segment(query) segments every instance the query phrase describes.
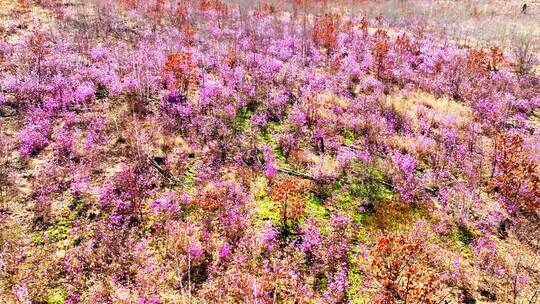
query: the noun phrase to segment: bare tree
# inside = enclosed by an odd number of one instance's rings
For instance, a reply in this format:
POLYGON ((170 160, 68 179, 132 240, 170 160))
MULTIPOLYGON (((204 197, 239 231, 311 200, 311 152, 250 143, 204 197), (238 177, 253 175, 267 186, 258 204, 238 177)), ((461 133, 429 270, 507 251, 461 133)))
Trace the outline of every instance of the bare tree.
POLYGON ((514 58, 514 62, 515 68, 517 73, 522 74, 526 74, 532 71, 532 70, 538 62, 537 56, 535 53, 538 47, 538 43, 531 34, 518 34, 513 38, 512 45, 512 51, 514 58))

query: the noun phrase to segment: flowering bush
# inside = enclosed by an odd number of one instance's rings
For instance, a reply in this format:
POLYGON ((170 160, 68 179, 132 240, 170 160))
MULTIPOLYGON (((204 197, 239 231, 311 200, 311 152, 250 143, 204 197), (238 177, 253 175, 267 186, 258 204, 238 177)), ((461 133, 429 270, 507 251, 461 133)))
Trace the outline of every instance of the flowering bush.
POLYGON ((461 47, 455 39, 435 36, 417 20, 380 15, 372 20, 370 11, 358 13, 357 6, 369 7, 372 3, 343 1, 264 1, 260 3, 209 0, 183 1, 95 0, 78 3, 68 0, 61 4, 54 1, 0 1, 2 16, 0 51, 0 300, 9 303, 420 303, 501 301, 511 303, 534 301, 540 282, 538 227, 540 143, 538 117, 540 77, 532 71, 533 54, 518 46, 513 52, 503 45, 461 47))

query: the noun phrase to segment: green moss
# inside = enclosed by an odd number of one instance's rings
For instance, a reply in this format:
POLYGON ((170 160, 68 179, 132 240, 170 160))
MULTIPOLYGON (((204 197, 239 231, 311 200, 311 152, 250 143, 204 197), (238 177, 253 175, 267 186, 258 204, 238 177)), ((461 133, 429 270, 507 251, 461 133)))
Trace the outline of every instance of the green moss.
POLYGON ((56 289, 50 289, 48 292, 47 304, 63 304, 65 301, 67 297, 67 293, 64 289, 58 288, 54 288, 56 289))
POLYGON ((70 198, 70 210, 73 211, 69 213, 70 215, 70 220, 74 220, 81 217, 84 217, 86 213, 88 210, 88 206, 80 197, 76 196, 70 198))
POLYGON ((70 227, 69 223, 67 219, 63 217, 59 217, 52 226, 50 226, 47 230, 47 235, 51 238, 55 240, 63 240, 67 239, 68 235, 69 235, 70 227))
POLYGON ((273 201, 267 197, 264 198, 259 200, 257 200, 257 218, 262 221, 270 220, 275 224, 279 223, 280 217, 278 209, 275 202, 273 201))
POLYGON ((431 168, 430 165, 424 162, 422 162, 417 166, 416 171, 420 172, 424 172, 431 168))
POLYGON ((359 169, 362 170, 364 175, 362 179, 343 179, 333 184, 330 195, 333 193, 338 203, 337 207, 340 211, 345 213, 357 223, 364 223, 367 216, 373 212, 373 209, 377 203, 390 200, 394 195, 393 191, 386 185, 385 179, 380 169, 372 166, 363 166, 359 169))
POLYGON ((321 273, 315 278, 314 286, 315 284, 314 289, 316 290, 323 291, 327 289, 328 281, 328 280, 325 274, 321 273))
POLYGON ((322 198, 312 193, 307 196, 305 203, 305 217, 299 221, 302 226, 307 218, 316 219, 319 225, 320 231, 323 235, 328 234, 332 229, 330 225, 330 210, 325 206, 322 198))
POLYGON ((267 127, 261 131, 258 137, 258 141, 267 145, 271 147, 280 163, 283 167, 287 167, 287 160, 281 148, 274 137, 274 132, 279 132, 284 130, 284 126, 276 123, 269 123, 267 127))
POLYGON ((239 113, 237 115, 233 123, 233 129, 237 131, 242 132, 248 129, 250 125, 250 120, 253 114, 253 112, 247 108, 245 109, 239 113))
POLYGON ((196 184, 196 170, 197 160, 194 160, 194 161, 188 164, 187 164, 185 173, 184 173, 182 182, 184 183, 182 184, 188 188, 194 187, 196 184))
POLYGON ((479 234, 468 227, 464 225, 460 225, 450 233, 450 237, 453 242, 457 245, 457 248, 462 254, 465 258, 473 258, 473 253, 470 245, 472 242, 479 234))
POLYGON ((256 197, 254 201, 255 205, 256 226, 261 226, 267 221, 272 221, 272 223, 277 224, 279 223, 280 217, 279 211, 275 202, 271 200, 266 191, 267 181, 265 177, 259 176, 254 182, 252 186, 252 191, 256 197))
POLYGON ((462 246, 461 248, 460 246, 460 252, 463 254, 461 255, 467 259, 473 258, 474 256, 474 254, 470 246, 462 246))
POLYGON ((329 211, 324 205, 324 203, 322 199, 313 194, 309 194, 306 200, 306 214, 315 218, 321 221, 326 221, 329 217, 329 211))
POLYGON ((470 228, 464 225, 461 225, 458 227, 457 240, 463 244, 468 246, 473 241, 477 234, 478 233, 473 232, 470 228))
POLYGON ((361 200, 358 198, 348 190, 345 190, 338 194, 337 199, 338 204, 337 206, 340 211, 345 213, 354 221, 358 223, 363 221, 365 215, 362 211, 360 207, 361 207, 361 200))
POLYGON ((360 198, 369 202, 374 203, 392 198, 394 194, 392 190, 388 186, 384 176, 379 168, 372 166, 358 165, 364 176, 360 179, 355 179, 346 181, 342 180, 334 184, 334 191, 341 191, 344 185, 346 185, 346 191, 341 196, 340 200, 349 202, 360 198))
POLYGON ((353 145, 356 139, 356 138, 355 134, 351 131, 350 130, 346 130, 343 135, 344 138, 343 143, 346 145, 353 145))
POLYGON ((363 289, 362 284, 363 278, 359 270, 355 268, 350 268, 348 274, 349 286, 346 292, 349 303, 354 304, 363 304, 367 303, 367 299, 363 295, 363 289))
POLYGON ((43 240, 43 235, 39 232, 36 231, 31 234, 32 238, 32 242, 36 245, 44 245, 45 243, 44 238, 43 240))

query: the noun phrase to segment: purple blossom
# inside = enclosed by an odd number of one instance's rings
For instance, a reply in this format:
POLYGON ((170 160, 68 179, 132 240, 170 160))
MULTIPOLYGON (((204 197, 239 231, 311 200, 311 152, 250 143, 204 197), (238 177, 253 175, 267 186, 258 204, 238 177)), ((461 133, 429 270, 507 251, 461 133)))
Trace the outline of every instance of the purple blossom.
POLYGON ((325 298, 328 303, 340 303, 344 300, 345 296, 345 292, 349 286, 348 275, 348 271, 346 267, 341 267, 332 277, 329 281, 328 287, 325 293, 325 298))
POLYGON ((189 253, 191 258, 193 259, 197 259, 203 256, 203 252, 199 247, 193 246, 189 248, 189 253))
POLYGON ((279 232, 273 227, 266 227, 264 231, 263 230, 262 240, 264 245, 268 250, 272 251, 276 249, 278 244, 278 240, 279 232))
MULTIPOLYGON (((492 54, 456 45, 441 34, 430 36, 435 28, 411 16, 390 18, 375 20, 349 14, 333 15, 336 33, 325 27, 333 43, 322 48, 315 37, 318 17, 304 14, 316 11, 317 0, 292 6, 290 15, 273 6, 232 5, 227 1, 98 1, 84 2, 78 10, 42 0, 43 14, 54 14, 55 26, 40 34, 38 18, 7 18, 6 31, 18 37, 0 42, 0 195, 8 201, 0 209, 1 227, 7 234, 0 255, 0 282, 7 301, 27 303, 47 297, 42 291, 62 290, 71 304, 89 300, 98 303, 123 302, 156 303, 186 299, 195 302, 310 302, 341 303, 354 300, 356 271, 376 257, 373 238, 382 229, 398 234, 410 229, 425 240, 425 249, 436 253, 436 260, 423 266, 428 274, 444 269, 445 286, 428 293, 476 285, 476 276, 490 284, 516 287, 516 302, 532 298, 528 286, 534 281, 515 262, 530 247, 524 236, 533 235, 536 209, 524 211, 519 198, 506 197, 492 182, 504 174, 500 166, 506 159, 498 139, 506 135, 520 135, 528 162, 540 161, 540 139, 534 112, 540 103, 537 74, 515 74, 516 57, 505 51, 506 64, 487 68, 483 63, 493 64, 492 54), (282 179, 290 179, 304 187, 292 206, 271 201, 282 179), (474 240, 457 253, 454 242, 444 242, 465 226, 474 232, 474 240), (190 72, 170 73, 165 63, 174 56, 189 61, 190 72), (292 207, 299 218, 290 225, 261 218, 285 218, 292 207), (100 17, 85 21, 86 32, 77 27, 81 10, 100 17), (187 89, 178 83, 183 76, 190 77, 187 89), (311 194, 322 197, 321 203, 311 201, 311 194), (38 263, 47 259, 47 269, 38 263), (508 252, 508 241, 516 251, 508 252)), ((524 183, 516 191, 534 198, 534 183, 524 183)), ((373 291, 366 283, 361 296, 370 300, 373 291)), ((505 294, 494 290, 498 299, 504 301, 505 294)), ((25 9, 13 13, 24 16, 25 9)))
POLYGON ((162 212, 175 214, 180 211, 178 205, 174 202, 178 199, 175 192, 169 190, 165 193, 164 197, 156 200, 151 203, 151 208, 154 213, 157 214, 161 212, 162 212))
POLYGON ((228 244, 225 244, 219 248, 219 258, 222 259, 227 259, 231 254, 232 253, 231 248, 228 244))
POLYGON ((95 94, 95 90, 93 85, 88 83, 83 83, 77 87, 75 92, 74 97, 76 103, 82 103, 92 98, 95 94))

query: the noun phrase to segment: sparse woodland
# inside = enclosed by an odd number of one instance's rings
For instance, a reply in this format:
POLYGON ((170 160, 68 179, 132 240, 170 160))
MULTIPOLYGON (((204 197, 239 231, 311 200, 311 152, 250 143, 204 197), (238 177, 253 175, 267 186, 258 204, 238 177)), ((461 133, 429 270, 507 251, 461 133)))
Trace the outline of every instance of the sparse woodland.
POLYGON ((256 1, 185 0, 16 0, 0 0, 0 304, 155 303, 316 303, 397 304, 489 303, 540 304, 540 13, 520 14, 521 2, 477 1, 344 1, 304 0, 256 1), (498 16, 497 5, 514 8, 516 12, 498 16), (436 26, 445 16, 455 19, 455 24, 436 26), (495 29, 481 31, 491 21, 495 29), (463 5, 459 17, 454 6, 463 5))

